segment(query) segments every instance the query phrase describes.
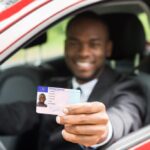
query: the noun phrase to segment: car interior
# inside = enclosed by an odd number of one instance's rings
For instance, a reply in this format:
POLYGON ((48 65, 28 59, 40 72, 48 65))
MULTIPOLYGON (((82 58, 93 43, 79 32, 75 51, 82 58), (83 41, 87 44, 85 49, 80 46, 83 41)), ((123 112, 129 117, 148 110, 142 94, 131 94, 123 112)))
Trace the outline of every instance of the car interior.
MULTIPOLYGON (((150 57, 145 55, 145 48, 146 38, 144 29, 142 24, 135 14, 135 11, 133 14, 130 10, 126 12, 120 11, 114 13, 115 7, 111 7, 113 8, 111 12, 104 13, 105 7, 101 10, 100 14, 107 23, 109 27, 110 31, 110 36, 113 42, 113 52, 111 57, 107 59, 107 63, 114 69, 126 75, 140 75, 137 77, 145 89, 147 96, 148 105, 147 110, 147 115, 144 121, 145 126, 150 124, 150 93, 149 95, 150 87, 150 82, 146 82, 150 79, 150 57)), ((36 66, 32 65, 33 64, 16 66, 6 69, 2 70, 0 73, 0 103, 9 103, 19 101, 30 101, 36 98, 37 85, 42 85, 50 78, 60 78, 65 77, 73 75, 72 74, 67 67, 63 56, 61 56, 56 58, 42 62, 40 65, 36 66)), ((17 150, 36 149, 36 138, 38 133, 35 133, 36 129, 35 127, 35 131, 30 132, 15 136, 1 136, 0 139, 8 150, 17 150), (34 141, 29 139, 33 138, 34 141)), ((47 34, 45 31, 42 33, 38 37, 27 45, 24 45, 24 50, 28 52, 28 49, 33 47, 37 45, 43 45, 47 40, 47 34)), ((96 12, 98 11, 98 7, 91 7, 90 9, 96 12)))

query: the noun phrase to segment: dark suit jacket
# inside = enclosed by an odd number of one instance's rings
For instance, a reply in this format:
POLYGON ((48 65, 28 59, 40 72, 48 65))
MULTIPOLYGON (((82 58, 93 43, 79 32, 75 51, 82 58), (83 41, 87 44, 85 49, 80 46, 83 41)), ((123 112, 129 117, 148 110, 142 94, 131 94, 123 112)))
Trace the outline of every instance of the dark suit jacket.
MULTIPOLYGON (((89 101, 99 101, 103 102, 106 106, 109 117, 112 124, 113 130, 113 135, 112 140, 108 143, 111 143, 119 139, 129 133, 141 127, 144 118, 145 112, 145 104, 143 91, 137 81, 130 79, 119 74, 112 70, 108 67, 105 67, 101 73, 98 78, 98 82, 94 88, 88 100, 89 101)), ((35 113, 35 102, 33 103, 16 103, 10 105, 0 106, 0 114, 1 118, 0 125, 0 134, 11 134, 20 133, 31 130, 33 128, 37 125, 39 127, 37 132, 39 133, 38 140, 38 149, 41 150, 83 150, 79 145, 64 141, 62 137, 61 133, 63 126, 57 124, 55 120, 56 116, 52 115, 39 115, 35 113)), ((58 78, 60 79, 55 80, 51 80, 46 83, 48 87, 49 86, 71 88, 71 80, 58 78)), ((100 147, 97 149, 105 149, 105 147, 100 147)))

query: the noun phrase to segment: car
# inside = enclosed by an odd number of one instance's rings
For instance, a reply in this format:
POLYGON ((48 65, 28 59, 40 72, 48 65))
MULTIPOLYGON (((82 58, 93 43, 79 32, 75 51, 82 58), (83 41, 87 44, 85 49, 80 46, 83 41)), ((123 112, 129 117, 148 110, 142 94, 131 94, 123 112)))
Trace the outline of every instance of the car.
MULTIPOLYGON (((110 28, 111 37, 113 41, 113 55, 106 60, 110 66, 114 69, 125 74, 138 74, 137 78, 141 83, 145 89, 145 93, 147 94, 147 99, 149 99, 147 107, 147 114, 144 125, 142 129, 117 142, 110 146, 110 149, 136 149, 135 146, 141 143, 147 143, 150 149, 150 134, 146 135, 144 134, 150 132, 150 77, 150 52, 149 48, 150 38, 150 1, 146 0, 115 0, 111 1, 105 0, 54 0, 1 0, 0 3, 0 62, 0 104, 5 103, 9 103, 17 101, 30 101, 31 99, 35 99, 36 95, 37 86, 40 85, 50 78, 71 76, 71 73, 65 63, 63 52, 63 43, 65 36, 65 28, 66 24, 71 17, 81 12, 89 10, 89 11, 93 11, 102 16, 108 24, 110 28), (120 146, 120 142, 125 147, 120 146), (129 138, 132 142, 128 142, 129 138)), ((0 139, 6 148, 8 150, 36 149, 35 142, 34 140, 30 140, 37 136, 35 132, 31 133, 27 133, 17 136, 1 136, 0 139)))

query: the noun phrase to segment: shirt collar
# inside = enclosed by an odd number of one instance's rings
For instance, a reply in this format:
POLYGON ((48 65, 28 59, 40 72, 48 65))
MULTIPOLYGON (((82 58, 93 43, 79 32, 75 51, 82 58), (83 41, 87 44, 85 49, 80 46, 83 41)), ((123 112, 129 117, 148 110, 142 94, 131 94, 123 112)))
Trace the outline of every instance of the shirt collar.
POLYGON ((98 80, 97 78, 94 79, 90 81, 83 84, 79 84, 76 79, 77 78, 72 78, 72 85, 74 89, 78 88, 79 86, 82 90, 82 88, 94 87, 98 80))
POLYGON ((98 80, 97 78, 94 79, 90 81, 83 84, 79 84, 76 79, 77 78, 73 78, 72 81, 72 85, 74 89, 76 89, 80 87, 82 95, 81 93, 81 96, 82 102, 85 101, 87 101, 92 91, 98 80))

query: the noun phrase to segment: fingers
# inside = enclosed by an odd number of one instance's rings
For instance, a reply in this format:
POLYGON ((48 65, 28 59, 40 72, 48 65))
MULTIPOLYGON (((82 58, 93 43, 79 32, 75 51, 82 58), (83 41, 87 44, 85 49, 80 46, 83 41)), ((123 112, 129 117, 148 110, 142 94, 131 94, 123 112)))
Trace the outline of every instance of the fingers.
POLYGON ((100 142, 101 140, 101 142, 104 141, 106 134, 102 135, 96 135, 98 134, 94 135, 78 135, 70 133, 65 130, 63 130, 62 133, 63 138, 67 141, 74 143, 77 143, 85 146, 89 146, 94 145, 100 142))
POLYGON ((85 124, 89 125, 87 124, 107 124, 108 120, 108 118, 107 114, 103 112, 99 112, 99 113, 90 114, 86 114, 72 115, 61 116, 57 116, 56 120, 58 124, 68 124, 72 125, 76 124, 80 125, 85 124))
POLYGON ((105 105, 103 103, 97 102, 92 102, 88 103, 83 103, 71 105, 65 108, 64 114, 65 113, 71 115, 71 114, 75 115, 76 114, 88 114, 95 113, 100 111, 104 111, 105 109, 105 105))
POLYGON ((91 139, 91 137, 91 136, 78 135, 73 134, 69 133, 64 130, 63 129, 62 134, 63 138, 67 141, 74 143, 76 143, 87 146, 94 145, 95 143, 96 142, 92 142, 95 140, 96 141, 98 141, 98 138, 96 136, 92 136, 92 139, 94 139, 94 140, 91 141, 91 140, 88 139, 91 139))
POLYGON ((65 125, 65 129, 64 127, 65 131, 67 131, 69 133, 79 135, 79 134, 82 135, 93 135, 97 134, 101 135, 104 134, 107 129, 106 126, 102 125, 65 125))

